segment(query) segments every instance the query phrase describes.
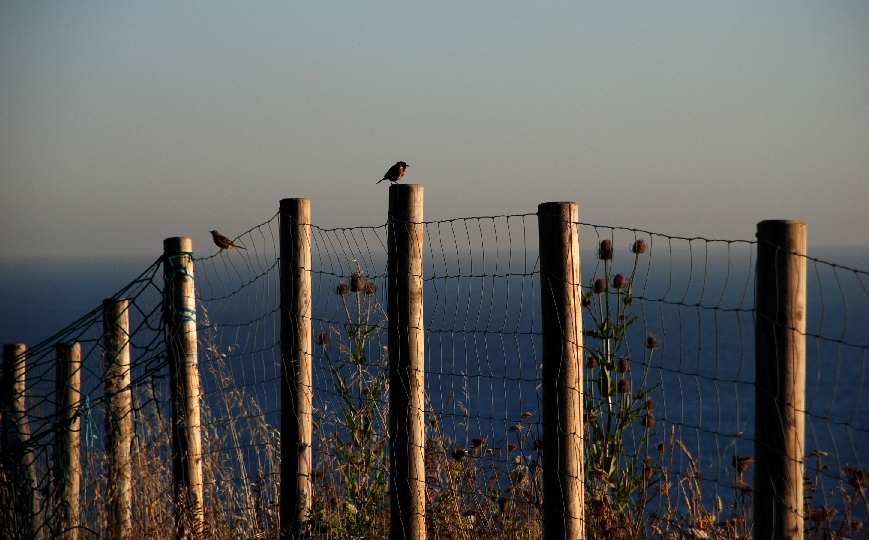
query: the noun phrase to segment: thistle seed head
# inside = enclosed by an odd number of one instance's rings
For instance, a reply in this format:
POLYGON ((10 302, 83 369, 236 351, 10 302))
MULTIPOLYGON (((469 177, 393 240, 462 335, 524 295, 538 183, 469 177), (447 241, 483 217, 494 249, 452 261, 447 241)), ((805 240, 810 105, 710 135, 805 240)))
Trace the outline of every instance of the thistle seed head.
POLYGON ((613 245, 611 239, 605 238, 601 240, 599 245, 597 255, 600 260, 611 260, 613 257, 613 245))
POLYGON ((607 291, 608 287, 605 278, 601 277, 597 277, 593 282, 592 289, 595 294, 602 294, 607 291))

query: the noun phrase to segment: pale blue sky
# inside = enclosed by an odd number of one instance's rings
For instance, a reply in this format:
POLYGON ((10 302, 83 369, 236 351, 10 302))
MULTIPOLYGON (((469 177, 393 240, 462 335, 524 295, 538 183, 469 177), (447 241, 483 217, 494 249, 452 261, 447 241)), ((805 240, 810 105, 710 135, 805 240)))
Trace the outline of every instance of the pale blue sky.
POLYGON ((231 237, 271 217, 283 197, 310 197, 315 224, 327 227, 384 223, 388 186, 373 184, 398 159, 411 164, 405 180, 426 186, 426 219, 536 211, 539 201, 577 200, 582 221, 648 229, 661 233, 718 238, 753 238, 755 222, 765 219, 801 219, 808 223, 810 245, 869 244, 869 2, 475 2, 358 3, 318 2, 3 2, 0 8, 0 227, 4 233, 0 257, 43 255, 159 255, 164 236, 192 236, 198 252, 213 250, 207 230, 217 228, 231 237))

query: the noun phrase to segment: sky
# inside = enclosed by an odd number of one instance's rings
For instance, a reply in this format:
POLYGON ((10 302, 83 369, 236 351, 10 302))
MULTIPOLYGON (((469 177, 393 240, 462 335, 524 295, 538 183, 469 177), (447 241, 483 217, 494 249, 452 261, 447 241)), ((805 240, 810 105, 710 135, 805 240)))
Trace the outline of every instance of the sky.
POLYGON ((385 223, 388 185, 374 183, 399 159, 411 165, 403 181, 425 185, 425 220, 535 212, 539 202, 576 200, 583 222, 639 228, 665 234, 723 239, 753 239, 758 220, 795 219, 806 221, 810 246, 869 246, 869 1, 709 2, 656 2, 71 2, 3 1, 0 10, 0 259, 52 256, 160 256, 163 237, 191 236, 196 250, 214 251, 208 231, 216 228, 231 238, 273 217, 282 197, 310 197, 313 223, 325 228, 385 223))

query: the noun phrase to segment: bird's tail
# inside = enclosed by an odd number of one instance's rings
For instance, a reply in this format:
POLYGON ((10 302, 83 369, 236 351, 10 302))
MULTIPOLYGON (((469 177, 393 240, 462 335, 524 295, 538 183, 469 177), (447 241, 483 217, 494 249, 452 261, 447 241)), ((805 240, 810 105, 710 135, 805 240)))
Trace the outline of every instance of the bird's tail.
POLYGON ((387 179, 386 178, 382 178, 382 179, 375 183, 378 184, 383 181, 387 179))
POLYGON ((235 247, 241 249, 246 250, 246 248, 240 245, 237 245, 236 243, 235 247))

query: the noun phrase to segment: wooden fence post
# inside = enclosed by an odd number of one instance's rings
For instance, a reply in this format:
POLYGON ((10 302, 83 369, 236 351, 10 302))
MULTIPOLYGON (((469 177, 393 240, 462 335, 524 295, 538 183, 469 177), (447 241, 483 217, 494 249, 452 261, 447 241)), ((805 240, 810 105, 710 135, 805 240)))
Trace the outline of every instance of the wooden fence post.
POLYGON ((280 537, 284 539, 297 539, 307 532, 306 524, 312 501, 311 479, 312 437, 312 353, 311 247, 310 201, 302 197, 280 200, 280 267, 281 321, 281 397, 282 401, 281 440, 282 454, 281 458, 280 537))
POLYGON ((584 508, 583 433, 582 375, 581 364, 583 342, 582 330, 580 257, 578 219, 578 206, 572 202, 551 202, 538 205, 543 344, 542 359, 542 388, 544 523, 544 539, 549 540, 573 540, 585 538, 584 508))
POLYGON ((79 537, 80 515, 81 463, 81 422, 79 407, 81 403, 81 348, 79 342, 67 342, 56 345, 57 364, 56 369, 57 407, 56 420, 57 424, 54 461, 55 475, 55 490, 57 501, 57 514, 56 529, 57 537, 66 540, 75 540, 79 537))
POLYGON ((33 451, 30 447, 30 430, 27 415, 25 392, 26 345, 22 343, 10 343, 3 346, 3 385, 0 389, 0 400, 2 400, 2 417, 2 466, 6 475, 4 480, 12 508, 4 508, 3 512, 10 512, 12 532, 15 537, 41 538, 41 524, 37 514, 41 505, 36 483, 33 451))
POLYGON ((388 307, 389 415, 391 502, 391 539, 396 540, 424 540, 426 535, 425 526, 425 481, 424 458, 425 435, 424 402, 424 341, 422 260, 423 248, 423 186, 415 184, 394 184, 389 187, 388 244, 388 307))
POLYGON ((124 299, 105 299, 103 303, 103 352, 105 368, 104 382, 106 401, 106 464, 107 492, 106 500, 107 538, 111 540, 126 540, 132 537, 131 463, 130 454, 132 438, 131 393, 130 387, 129 302, 124 299))
POLYGON ((164 240, 164 314, 168 329, 167 351, 170 374, 172 413, 172 448, 175 513, 178 538, 199 538, 204 533, 200 402, 193 251, 192 240, 187 237, 173 237, 164 240))
POLYGON ((757 223, 758 243, 755 282, 755 366, 756 372, 754 537, 758 539, 801 539, 803 535, 803 492, 805 423, 806 241, 806 226, 802 221, 770 220, 757 223))

